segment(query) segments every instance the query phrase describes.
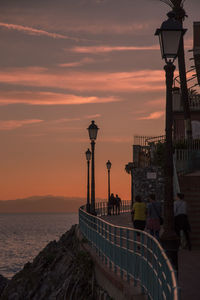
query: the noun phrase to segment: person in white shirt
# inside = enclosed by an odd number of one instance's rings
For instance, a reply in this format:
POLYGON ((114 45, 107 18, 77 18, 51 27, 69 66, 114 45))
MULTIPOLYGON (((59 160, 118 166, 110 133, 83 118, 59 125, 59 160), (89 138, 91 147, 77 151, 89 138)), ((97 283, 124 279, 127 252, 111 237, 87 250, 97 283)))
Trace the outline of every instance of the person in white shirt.
POLYGON ((177 194, 177 198, 174 202, 174 216, 175 226, 175 230, 178 236, 180 237, 180 233, 182 229, 184 233, 187 241, 187 246, 190 251, 191 249, 191 243, 189 233, 191 230, 187 215, 187 205, 185 200, 184 202, 184 194, 180 193, 177 194))

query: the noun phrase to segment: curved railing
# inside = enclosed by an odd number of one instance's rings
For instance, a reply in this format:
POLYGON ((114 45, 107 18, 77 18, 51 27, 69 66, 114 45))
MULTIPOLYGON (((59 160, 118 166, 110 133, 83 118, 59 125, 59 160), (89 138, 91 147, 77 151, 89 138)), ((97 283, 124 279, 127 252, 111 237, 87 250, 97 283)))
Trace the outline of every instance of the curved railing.
POLYGON ((172 300, 179 300, 179 289, 177 283, 176 275, 169 260, 160 244, 156 239, 146 232, 125 227, 116 226, 107 222, 101 218, 87 213, 83 205, 79 210, 79 224, 81 232, 95 250, 104 263, 124 280, 128 281, 132 285, 141 287, 141 292, 148 295, 149 299, 156 300, 172 300))

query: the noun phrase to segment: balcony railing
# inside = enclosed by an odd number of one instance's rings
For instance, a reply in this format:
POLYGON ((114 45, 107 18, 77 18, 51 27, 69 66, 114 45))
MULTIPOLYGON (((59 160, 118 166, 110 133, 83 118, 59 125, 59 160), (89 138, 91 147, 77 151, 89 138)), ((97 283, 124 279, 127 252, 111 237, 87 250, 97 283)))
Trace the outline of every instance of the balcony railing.
MULTIPOLYGON (((194 171, 200 169, 200 139, 196 139, 188 140, 183 138, 174 140, 173 141, 175 166, 178 174, 182 173, 186 173, 194 171)), ((162 151, 164 151, 165 135, 155 137, 139 136, 135 136, 134 140, 136 144, 133 145, 133 161, 137 167, 145 167, 157 164, 156 155, 162 155, 161 159, 164 159, 164 154, 163 156, 162 151), (159 154, 158 152, 159 149, 159 154)))
POLYGON ((121 280, 127 281, 132 287, 136 286, 141 288, 141 293, 145 293, 148 295, 148 299, 157 300, 179 300, 179 289, 177 283, 176 275, 169 260, 160 244, 156 239, 146 232, 125 227, 117 226, 107 222, 101 218, 90 214, 86 212, 84 207, 79 208, 79 223, 80 229, 83 235, 88 241, 91 246, 95 249, 97 254, 105 265, 113 272, 121 277, 121 280))
MULTIPOLYGON (((189 96, 189 106, 191 111, 199 111, 200 109, 200 94, 194 94, 189 96)), ((183 110, 183 106, 181 100, 181 95, 179 91, 173 93, 173 111, 176 112, 182 112, 183 110)))

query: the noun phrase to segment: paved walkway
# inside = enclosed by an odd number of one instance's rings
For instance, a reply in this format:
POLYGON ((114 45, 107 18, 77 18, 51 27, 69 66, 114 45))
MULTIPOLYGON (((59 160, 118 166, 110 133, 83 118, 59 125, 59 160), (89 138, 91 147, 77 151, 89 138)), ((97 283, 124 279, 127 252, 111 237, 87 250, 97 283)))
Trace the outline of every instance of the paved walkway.
MULTIPOLYGON (((194 250, 190 251, 186 250, 180 250, 178 255, 179 263, 179 280, 178 278, 180 289, 181 287, 181 300, 199 300, 200 298, 200 250, 194 250)), ((118 216, 106 216, 102 218, 106 220, 106 221, 112 223, 112 224, 132 228, 131 214, 129 213, 125 213, 118 216)))

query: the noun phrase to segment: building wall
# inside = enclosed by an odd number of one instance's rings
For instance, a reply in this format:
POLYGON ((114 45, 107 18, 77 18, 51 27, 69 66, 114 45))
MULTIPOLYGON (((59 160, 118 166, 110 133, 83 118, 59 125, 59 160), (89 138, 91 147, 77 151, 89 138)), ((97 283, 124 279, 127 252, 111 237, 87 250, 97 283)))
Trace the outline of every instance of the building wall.
POLYGON ((133 171, 133 177, 132 175, 133 183, 133 188, 134 196, 139 195, 141 196, 143 201, 147 201, 150 194, 155 194, 156 198, 156 200, 161 201, 165 200, 164 199, 164 178, 162 169, 160 167, 150 166, 149 167, 141 168, 134 168, 133 171))

